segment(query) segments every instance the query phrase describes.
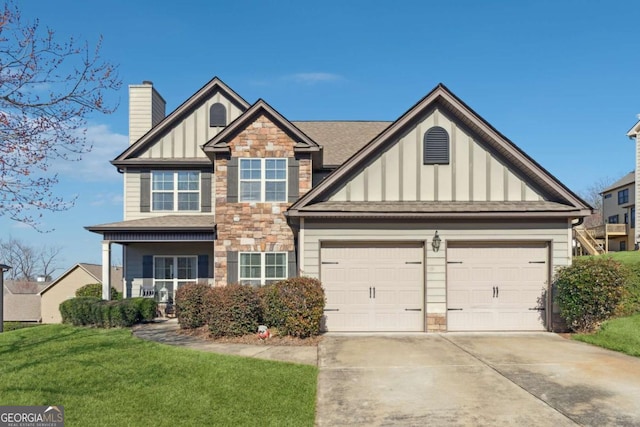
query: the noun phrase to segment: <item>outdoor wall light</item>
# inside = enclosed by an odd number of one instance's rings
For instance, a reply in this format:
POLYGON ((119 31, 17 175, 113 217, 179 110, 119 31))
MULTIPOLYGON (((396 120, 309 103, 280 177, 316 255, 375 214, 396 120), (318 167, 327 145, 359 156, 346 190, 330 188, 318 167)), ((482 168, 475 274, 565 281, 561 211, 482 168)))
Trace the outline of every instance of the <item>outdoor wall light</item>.
POLYGON ((440 247, 441 242, 441 238, 439 236, 437 231, 436 231, 431 244, 434 252, 438 252, 440 247))

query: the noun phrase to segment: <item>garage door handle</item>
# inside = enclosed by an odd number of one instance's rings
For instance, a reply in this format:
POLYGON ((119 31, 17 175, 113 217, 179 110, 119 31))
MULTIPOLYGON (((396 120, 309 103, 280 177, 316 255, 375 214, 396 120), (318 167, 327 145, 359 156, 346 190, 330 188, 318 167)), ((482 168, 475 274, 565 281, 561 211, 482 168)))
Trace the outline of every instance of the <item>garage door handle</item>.
POLYGON ((543 307, 536 307, 532 308, 529 308, 529 310, 542 311, 547 310, 543 307))
POLYGON ((449 308, 446 310, 451 311, 463 311, 463 309, 461 308, 449 308))
POLYGON ((328 311, 339 311, 339 309, 326 309, 326 307, 323 311, 327 312, 328 311))
POLYGON ((544 264, 547 262, 545 261, 529 261, 530 264, 544 264))
POLYGON ((422 264, 422 262, 420 261, 412 261, 408 262, 405 262, 405 264, 422 264))
POLYGON ((339 262, 333 262, 324 261, 320 264, 326 265, 327 264, 339 264, 339 262))
POLYGON ((417 308, 413 309, 405 308, 405 311, 422 311, 422 309, 421 308, 417 308))

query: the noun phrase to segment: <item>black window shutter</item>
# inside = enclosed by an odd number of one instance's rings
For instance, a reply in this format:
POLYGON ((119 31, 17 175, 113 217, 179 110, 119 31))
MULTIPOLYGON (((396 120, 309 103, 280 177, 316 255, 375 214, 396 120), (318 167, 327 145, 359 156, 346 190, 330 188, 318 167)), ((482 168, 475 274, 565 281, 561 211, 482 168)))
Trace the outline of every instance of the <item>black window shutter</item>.
POLYGON ((298 277, 296 252, 294 251, 289 251, 288 254, 288 277, 298 277))
POLYGON ((288 202, 293 203, 298 200, 299 196, 299 161, 294 158, 288 158, 288 202))
POLYGON ((197 264, 198 272, 198 278, 203 279, 205 279, 209 278, 209 257, 206 253, 202 255, 198 255, 198 266, 197 264))
POLYGON ((140 212, 150 212, 151 202, 151 174, 149 170, 140 170, 140 212))
POLYGON ((238 203, 238 180, 239 176, 238 171, 238 157, 231 157, 228 162, 227 169, 227 203, 238 203))
POLYGON ((212 212, 211 193, 211 172, 207 171, 200 171, 201 191, 201 212, 212 212))
POLYGON ((142 258, 142 277, 145 278, 153 278, 153 256, 151 255, 144 255, 142 258))
POLYGON ((226 109, 223 104, 219 103, 214 103, 210 108, 210 127, 222 127, 227 125, 226 113, 226 109))
POLYGON ((443 127, 436 126, 429 129, 424 136, 424 153, 423 164, 427 165, 434 164, 449 164, 449 136, 447 132, 443 127))
POLYGON ((238 282, 238 251, 227 251, 226 256, 227 254, 227 284, 232 284, 238 282))

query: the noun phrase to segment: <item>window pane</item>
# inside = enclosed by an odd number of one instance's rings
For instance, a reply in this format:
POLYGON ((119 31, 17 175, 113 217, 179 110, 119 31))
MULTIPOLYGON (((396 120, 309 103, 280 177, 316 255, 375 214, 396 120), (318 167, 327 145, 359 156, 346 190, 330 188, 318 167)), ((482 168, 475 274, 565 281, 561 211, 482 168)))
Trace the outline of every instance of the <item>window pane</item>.
POLYGON ((154 171, 152 174, 152 190, 173 190, 173 172, 163 172, 154 171))
POLYGON ((265 182, 265 201, 286 201, 286 182, 280 181, 273 182, 265 182))
POLYGON ((240 256, 240 279, 260 279, 261 273, 260 258, 261 258, 259 253, 241 253, 240 256))
POLYGON ((183 171, 178 173, 178 190, 188 190, 195 191, 199 190, 199 172, 195 171, 183 171))
POLYGON ((178 193, 178 210, 185 211, 195 211, 199 210, 199 193, 178 193))
POLYGON ((286 266, 287 260, 286 254, 282 253, 265 253, 265 274, 267 279, 280 278, 286 278, 286 266))
POLYGON ((154 211, 167 210, 173 210, 173 193, 159 192, 154 192, 152 198, 152 208, 154 211))
POLYGON ((154 279, 173 279, 173 258, 169 257, 154 257, 154 279))
POLYGON ((261 179, 261 164, 260 159, 240 159, 240 180, 251 179, 261 179))
POLYGON ((240 182, 240 201, 260 201, 260 182, 240 182))
POLYGON ((178 264, 177 271, 178 279, 196 279, 196 258, 192 257, 180 257, 176 259, 178 264))
POLYGON ((286 159, 266 159, 265 164, 265 176, 267 180, 275 179, 282 180, 286 179, 286 159))

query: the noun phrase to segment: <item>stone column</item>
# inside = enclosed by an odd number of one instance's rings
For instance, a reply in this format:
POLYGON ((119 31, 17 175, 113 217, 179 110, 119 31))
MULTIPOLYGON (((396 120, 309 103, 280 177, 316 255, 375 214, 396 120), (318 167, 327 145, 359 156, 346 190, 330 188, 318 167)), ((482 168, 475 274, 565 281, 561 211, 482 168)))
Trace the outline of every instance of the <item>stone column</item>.
POLYGON ((111 299, 111 288, 110 284, 111 274, 111 241, 106 240, 102 242, 102 299, 107 301, 111 299))

